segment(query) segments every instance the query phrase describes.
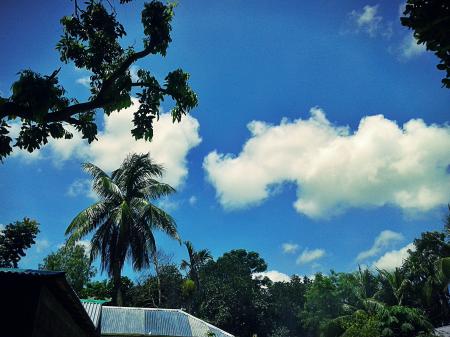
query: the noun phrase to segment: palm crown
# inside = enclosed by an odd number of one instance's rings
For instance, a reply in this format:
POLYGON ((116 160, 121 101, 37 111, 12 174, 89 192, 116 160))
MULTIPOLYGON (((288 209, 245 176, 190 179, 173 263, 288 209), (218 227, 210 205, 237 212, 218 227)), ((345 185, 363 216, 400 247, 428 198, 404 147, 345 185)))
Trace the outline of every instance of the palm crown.
POLYGON ((74 242, 93 232, 91 243, 91 261, 100 256, 102 270, 106 270, 113 279, 115 286, 115 302, 120 305, 121 300, 120 285, 121 270, 126 260, 131 260, 134 269, 139 270, 149 266, 151 257, 156 249, 154 230, 161 230, 173 238, 179 240, 175 220, 167 213, 153 203, 157 199, 168 195, 176 191, 169 185, 156 180, 162 177, 164 171, 162 166, 154 163, 148 154, 131 154, 125 159, 120 167, 109 175, 98 167, 90 163, 83 164, 83 168, 93 177, 93 188, 100 200, 79 213, 73 220, 65 232, 69 237, 69 242, 74 242))

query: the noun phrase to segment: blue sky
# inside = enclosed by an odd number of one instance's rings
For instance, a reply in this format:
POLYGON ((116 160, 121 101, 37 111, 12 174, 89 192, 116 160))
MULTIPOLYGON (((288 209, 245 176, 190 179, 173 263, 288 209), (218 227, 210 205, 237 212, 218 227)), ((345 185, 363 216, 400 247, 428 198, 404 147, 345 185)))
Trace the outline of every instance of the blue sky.
MULTIPOLYGON (((161 202, 176 218, 183 239, 193 241, 195 248, 209 248, 215 257, 235 247, 258 251, 267 262, 274 278, 329 270, 348 271, 357 267, 358 263, 389 268, 399 264, 413 239, 425 230, 440 229, 450 194, 450 128, 448 124, 450 91, 441 87, 442 73, 436 70, 437 58, 416 44, 410 33, 399 24, 401 2, 336 1, 180 1, 173 24, 173 40, 166 58, 157 57, 137 63, 133 69, 149 69, 162 80, 167 72, 180 67, 191 73, 191 85, 199 95, 200 105, 179 125, 172 125, 165 116, 157 126, 153 144, 132 142, 127 126, 133 108, 105 120, 99 115, 100 141, 90 147, 77 138, 68 142, 53 142, 32 156, 18 151, 0 167, 0 223, 5 224, 29 215, 42 223, 38 243, 22 262, 22 266, 34 268, 51 251, 64 241, 64 230, 75 215, 93 201, 87 177, 80 169, 81 162, 91 161, 108 170, 116 169, 127 152, 149 152, 167 167, 166 181, 176 186, 178 194, 161 202)), ((0 95, 6 96, 18 70, 29 68, 47 75, 60 66, 54 47, 61 32, 59 19, 73 10, 71 1, 6 1, 0 3, 0 39, 4 47, 0 56, 0 95)), ((128 33, 124 43, 139 47, 142 35, 139 18, 142 1, 119 8, 119 15, 128 33)), ((62 67, 60 80, 71 96, 84 100, 89 93, 82 80, 90 75, 70 65, 62 67)), ((159 235, 159 246, 177 262, 186 255, 183 247, 159 235)))

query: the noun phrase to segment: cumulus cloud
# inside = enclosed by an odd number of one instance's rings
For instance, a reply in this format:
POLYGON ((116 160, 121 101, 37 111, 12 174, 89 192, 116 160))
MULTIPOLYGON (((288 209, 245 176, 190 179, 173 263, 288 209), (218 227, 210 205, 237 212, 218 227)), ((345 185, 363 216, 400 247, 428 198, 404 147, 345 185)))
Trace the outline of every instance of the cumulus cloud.
POLYGON ((270 271, 255 273, 253 275, 254 278, 262 279, 266 277, 267 277, 273 282, 290 282, 290 276, 276 270, 270 270, 270 271))
POLYGON ((297 264, 306 264, 320 259, 325 256, 325 250, 323 249, 312 249, 314 250, 305 249, 297 259, 297 264))
POLYGON ((415 251, 415 246, 412 242, 406 246, 398 250, 393 250, 386 253, 382 256, 375 262, 373 263, 373 267, 380 269, 384 269, 390 271, 394 270, 396 268, 401 267, 404 261, 409 255, 408 250, 415 251))
POLYGON ((292 254, 296 252, 298 250, 299 246, 298 244, 288 243, 283 243, 282 246, 283 253, 288 254, 292 254))
POLYGON ((426 48, 424 44, 418 44, 416 39, 412 33, 405 37, 401 45, 400 50, 400 55, 405 59, 409 59, 422 54, 426 51, 426 48))
POLYGON ((297 199, 294 204, 295 210, 310 217, 329 217, 352 207, 379 207, 385 205, 393 205, 408 211, 426 211, 447 203, 450 190, 450 176, 447 171, 450 161, 450 125, 427 125, 422 119, 413 119, 401 125, 380 115, 364 117, 355 131, 346 126, 333 125, 327 118, 323 110, 317 107, 310 109, 311 117, 305 120, 299 119, 292 121, 283 119, 279 125, 271 125, 261 121, 253 121, 248 124, 251 136, 237 156, 213 151, 204 158, 203 166, 209 181, 216 189, 216 195, 221 205, 227 209, 237 209, 259 204, 273 194, 273 187, 290 181, 297 185, 297 199))
POLYGON ((404 238, 402 234, 389 230, 384 230, 376 237, 373 244, 371 248, 358 254, 356 261, 362 261, 374 256, 378 255, 380 252, 389 247, 396 242, 402 241, 404 238))
POLYGON ((132 119, 139 103, 133 98, 133 106, 118 112, 114 112, 109 116, 104 115, 104 129, 97 134, 98 141, 88 144, 73 128, 67 127, 74 135, 72 140, 56 139, 51 139, 43 150, 33 152, 32 157, 25 151, 15 150, 16 155, 31 160, 42 159, 46 156, 51 158, 56 165, 61 165, 67 160, 73 158, 91 162, 107 171, 111 171, 119 167, 125 157, 130 153, 150 153, 155 162, 163 164, 166 172, 163 180, 176 188, 182 184, 188 173, 186 157, 189 151, 200 143, 199 126, 198 120, 189 115, 184 117, 180 123, 172 123, 172 118, 170 114, 166 113, 161 114, 160 119, 154 123, 155 134, 151 143, 144 140, 135 140, 130 132, 133 127, 132 119))

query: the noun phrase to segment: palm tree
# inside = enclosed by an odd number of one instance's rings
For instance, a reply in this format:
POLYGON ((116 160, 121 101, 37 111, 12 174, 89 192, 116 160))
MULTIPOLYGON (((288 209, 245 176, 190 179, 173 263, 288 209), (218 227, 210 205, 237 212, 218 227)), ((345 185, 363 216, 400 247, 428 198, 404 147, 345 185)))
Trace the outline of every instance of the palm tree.
POLYGON ((184 243, 187 249, 189 257, 189 262, 183 259, 181 263, 181 269, 185 270, 189 268, 189 275, 191 279, 195 282, 196 289, 200 290, 199 272, 200 268, 210 260, 212 259, 211 253, 206 249, 201 250, 199 251, 195 251, 193 246, 190 241, 185 241, 184 243))
POLYGON ((113 171, 110 176, 98 167, 90 163, 83 164, 83 168, 93 177, 93 188, 99 197, 99 201, 85 209, 76 216, 66 230, 66 235, 69 235, 68 242, 75 242, 93 232, 90 257, 91 261, 100 255, 102 271, 106 270, 113 282, 113 302, 119 306, 123 305, 123 301, 121 289, 121 272, 126 260, 130 260, 135 271, 149 266, 151 257, 156 253, 156 244, 153 230, 161 230, 173 238, 179 240, 175 220, 167 213, 153 203, 157 199, 175 192, 173 188, 167 184, 157 181, 163 174, 163 167, 153 162, 148 154, 129 154, 118 170, 113 171))
POLYGON ((392 271, 384 270, 377 269, 382 284, 381 291, 377 292, 378 297, 381 297, 384 302, 390 305, 403 305, 406 293, 412 286, 411 282, 404 274, 400 268, 396 268, 396 269, 392 271))

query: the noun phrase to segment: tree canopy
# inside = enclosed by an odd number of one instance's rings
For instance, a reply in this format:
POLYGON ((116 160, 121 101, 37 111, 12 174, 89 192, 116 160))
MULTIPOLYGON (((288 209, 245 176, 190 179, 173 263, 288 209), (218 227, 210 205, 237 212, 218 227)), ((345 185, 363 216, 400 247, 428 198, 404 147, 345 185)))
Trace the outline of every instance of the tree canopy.
MULTIPOLYGON (((159 117, 159 106, 166 96, 171 98, 175 105, 171 111, 173 121, 180 121, 182 117, 197 105, 197 96, 188 84, 189 75, 180 68, 168 73, 162 85, 149 70, 141 69, 137 72, 138 79, 133 79, 129 67, 139 60, 157 54, 165 56, 171 40, 172 21, 174 14, 174 4, 165 4, 159 1, 153 1, 144 4, 141 19, 144 37, 139 51, 133 46, 123 47, 120 42, 126 34, 125 28, 117 19, 116 9, 105 4, 100 0, 89 0, 81 4, 75 0, 73 13, 62 18, 63 33, 56 47, 63 63, 73 62, 76 67, 90 71, 90 98, 84 102, 79 102, 76 97, 70 97, 57 78, 62 68, 58 66, 52 74, 44 75, 29 69, 20 71, 18 80, 12 84, 10 97, 0 97, 0 160, 12 153, 12 145, 32 152, 48 142, 48 138, 72 138, 73 134, 67 126, 71 126, 89 142, 96 140, 97 131, 96 114, 100 109, 108 116, 112 111, 127 108, 132 104, 131 95, 135 94, 139 100, 139 105, 134 114, 132 134, 136 139, 152 140, 153 135, 153 120, 159 117), (10 133, 10 124, 18 122, 22 125, 19 134, 13 143, 10 133)), ((119 4, 124 5, 132 0, 121 0, 119 4)))
POLYGON ((39 269, 57 271, 64 271, 66 274, 66 279, 76 292, 80 292, 84 287, 96 273, 96 269, 91 264, 88 256, 89 252, 87 252, 84 246, 80 244, 74 244, 68 245, 66 244, 43 259, 43 263, 39 265, 39 269))
POLYGON ((4 229, 0 231, 0 267, 17 268, 19 260, 26 255, 26 250, 32 246, 35 242, 36 235, 39 233, 39 224, 34 220, 25 217, 23 220, 8 224, 4 229))
POLYGON ((414 36, 419 44, 425 44, 426 48, 434 53, 441 60, 437 67, 438 69, 447 72, 442 80, 443 86, 450 88, 450 3, 446 0, 407 0, 404 13, 405 16, 401 18, 401 23, 414 31, 414 36))

